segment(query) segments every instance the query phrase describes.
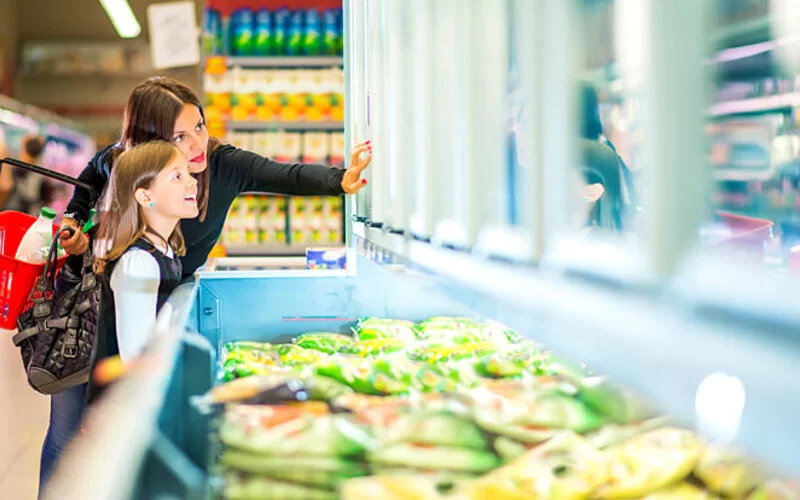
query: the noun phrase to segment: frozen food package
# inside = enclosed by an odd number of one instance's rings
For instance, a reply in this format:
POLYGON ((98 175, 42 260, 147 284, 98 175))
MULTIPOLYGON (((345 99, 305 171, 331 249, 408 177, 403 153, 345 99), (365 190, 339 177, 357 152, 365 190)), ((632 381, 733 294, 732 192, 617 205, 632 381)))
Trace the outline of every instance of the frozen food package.
POLYGON ((466 448, 421 445, 410 443, 397 443, 389 445, 381 446, 367 453, 367 460, 372 466, 389 467, 405 467, 432 470, 458 471, 468 473, 485 473, 497 467, 500 463, 500 459, 492 451, 466 448))
POLYGON ((657 417, 630 424, 621 425, 613 423, 609 423, 594 431, 587 433, 584 437, 591 445, 598 449, 605 449, 622 443, 642 434, 668 425, 670 420, 665 417, 657 417))
POLYGON ((359 341, 377 339, 385 339, 390 338, 408 342, 416 341, 416 336, 414 332, 414 323, 409 321, 402 320, 368 317, 360 319, 353 328, 356 337, 359 341))
POLYGON ((338 500, 339 496, 335 491, 318 488, 314 488, 295 483, 280 481, 263 476, 236 472, 229 472, 225 477, 223 497, 229 500, 253 500, 258 499, 281 500, 338 500))
POLYGON ((701 480, 710 491, 729 497, 741 497, 766 480, 766 475, 757 465, 749 461, 741 454, 725 446, 712 444, 706 446, 701 454, 694 472, 695 476, 701 480))
POLYGON ((406 341, 394 338, 377 338, 368 340, 362 340, 355 342, 343 347, 341 353, 350 354, 362 357, 369 357, 396 352, 403 350, 407 345, 406 341))
POLYGON ((239 471, 271 478, 277 480, 333 490, 341 482, 348 479, 368 475, 368 471, 366 466, 357 462, 334 456, 281 456, 257 454, 230 449, 221 454, 220 462, 226 469, 239 471))
POLYGON ((653 409, 631 391, 612 382, 606 377, 593 376, 584 378, 579 387, 581 399, 593 408, 617 424, 627 424, 653 417, 655 413, 653 409))
POLYGON ((752 491, 747 497, 748 500, 795 500, 800 499, 800 482, 794 482, 777 480, 773 479, 767 481, 752 491))
POLYGON ((220 439, 225 445, 238 450, 256 454, 288 456, 333 456, 348 457, 357 456, 375 446, 374 440, 359 426, 355 424, 345 415, 333 415, 328 412, 326 405, 314 402, 294 405, 251 406, 245 405, 233 406, 226 409, 220 428, 220 439))
POLYGON ((691 474, 698 462, 702 449, 701 441, 691 432, 680 428, 666 427, 643 434, 609 450, 609 479, 595 493, 596 498, 607 499, 638 498, 683 480, 691 474))
POLYGON ((578 500, 589 499, 598 486, 606 482, 608 473, 606 457, 574 433, 564 432, 546 443, 527 452, 505 465, 475 481, 468 489, 471 498, 475 500, 508 498, 519 499, 530 499, 547 498, 563 500, 578 500))
POLYGON ((224 361, 235 359, 256 362, 266 364, 273 364, 278 361, 277 352, 277 348, 270 343, 266 343, 247 341, 232 341, 224 344, 222 352, 224 361))
POLYGON ((375 360, 341 356, 333 358, 327 362, 316 366, 316 370, 319 375, 330 377, 349 386, 358 393, 377 395, 406 394, 411 386, 411 374, 398 373, 382 368, 382 364, 376 364, 375 360))
POLYGON ((454 491, 457 486, 451 481, 442 479, 438 477, 423 476, 412 474, 388 474, 350 480, 344 483, 341 490, 341 500, 363 500, 370 499, 393 500, 468 500, 454 491))
POLYGON ((336 333, 305 333, 295 338, 294 341, 297 345, 306 349, 312 349, 329 354, 334 354, 342 351, 346 347, 350 346, 355 343, 354 339, 350 336, 336 333))
POLYGON ((563 430, 569 430, 579 433, 584 433, 600 428, 606 421, 577 399, 554 391, 525 391, 494 402, 482 403, 480 399, 475 399, 475 419, 479 426, 487 431, 525 443, 531 444, 546 441, 563 430))
POLYGON ((330 355, 314 349, 307 349, 295 344, 283 344, 278 346, 277 350, 280 357, 280 362, 286 366, 303 366, 312 365, 316 363, 324 362, 330 355))
POLYGON ((710 492, 704 490, 688 482, 682 482, 646 495, 641 500, 718 500, 719 497, 710 492))
POLYGON ((383 408, 372 411, 359 413, 360 417, 368 421, 373 436, 383 445, 398 443, 412 443, 418 445, 453 447, 481 450, 488 450, 490 443, 487 437, 471 420, 464 412, 460 414, 455 411, 402 408, 383 408))

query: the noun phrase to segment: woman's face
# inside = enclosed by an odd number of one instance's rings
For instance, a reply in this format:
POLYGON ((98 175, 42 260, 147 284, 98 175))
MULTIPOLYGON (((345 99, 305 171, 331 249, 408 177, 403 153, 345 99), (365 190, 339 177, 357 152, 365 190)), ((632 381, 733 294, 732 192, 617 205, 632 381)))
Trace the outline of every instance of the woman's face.
POLYGON ((207 161, 206 154, 209 138, 207 128, 199 109, 194 104, 185 104, 183 110, 176 121, 175 128, 172 139, 173 144, 183 153, 189 164, 189 170, 193 175, 204 171, 207 167, 207 161))

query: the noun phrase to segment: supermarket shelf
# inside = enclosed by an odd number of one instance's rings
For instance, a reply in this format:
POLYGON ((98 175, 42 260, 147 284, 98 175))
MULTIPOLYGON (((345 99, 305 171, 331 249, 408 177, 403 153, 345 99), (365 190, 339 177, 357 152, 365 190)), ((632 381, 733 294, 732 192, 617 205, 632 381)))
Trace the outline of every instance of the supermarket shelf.
POLYGON ((789 111, 795 107, 800 106, 800 93, 786 94, 730 101, 723 102, 713 105, 708 113, 713 116, 724 116, 773 112, 789 111))
POLYGON ((228 255, 233 256, 305 256, 306 246, 296 245, 254 245, 231 245, 225 247, 228 255))
POLYGON ((288 56, 231 56, 226 58, 226 64, 229 68, 234 67, 257 68, 261 69, 278 68, 314 68, 335 67, 343 65, 343 58, 338 56, 300 56, 296 57, 288 56))
POLYGON ((280 130, 307 131, 337 131, 344 130, 344 121, 257 121, 259 120, 247 121, 232 120, 227 123, 227 129, 238 131, 280 130))
POLYGON ((469 306, 475 313, 502 321, 567 358, 582 361, 592 369, 632 388, 679 422, 693 427, 699 423, 694 400, 699 387, 710 375, 720 373, 737 377, 746 388, 746 402, 736 443, 752 455, 794 474, 800 472, 800 455, 785 436, 796 433, 796 416, 800 409, 800 385, 796 381, 797 361, 800 357, 800 339, 796 336, 800 323, 800 313, 786 297, 798 296, 797 284, 787 279, 733 273, 722 283, 717 278, 721 268, 729 269, 718 259, 689 266, 668 295, 639 293, 622 283, 597 282, 547 268, 536 269, 489 260, 354 224, 355 244, 362 256, 396 274, 401 267, 438 276, 438 286, 452 299, 469 306), (756 304, 752 296, 742 297, 741 283, 763 283, 762 289, 771 291, 756 304))

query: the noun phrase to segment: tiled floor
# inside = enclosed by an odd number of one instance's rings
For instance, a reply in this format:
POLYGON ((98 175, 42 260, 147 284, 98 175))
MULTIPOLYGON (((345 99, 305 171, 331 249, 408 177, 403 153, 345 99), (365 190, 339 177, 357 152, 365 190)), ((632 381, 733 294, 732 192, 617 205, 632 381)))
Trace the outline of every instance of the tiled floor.
POLYGON ((18 349, 14 347, 7 333, 1 333, 4 338, 0 338, 0 498, 12 500, 34 500, 37 494, 40 451, 49 416, 49 398, 38 394, 27 385, 21 363, 18 349))

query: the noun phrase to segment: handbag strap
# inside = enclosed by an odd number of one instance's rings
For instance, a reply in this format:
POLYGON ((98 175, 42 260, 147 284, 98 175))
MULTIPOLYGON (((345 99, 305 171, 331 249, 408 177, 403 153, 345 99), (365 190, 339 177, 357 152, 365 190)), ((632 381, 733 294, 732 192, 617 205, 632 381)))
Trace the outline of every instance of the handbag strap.
POLYGON ((43 322, 37 322, 36 325, 19 332, 12 337, 12 341, 15 346, 19 346, 24 340, 39 334, 48 329, 66 329, 69 324, 69 317, 63 317, 63 318, 47 320, 43 322))
POLYGON ((40 283, 43 283, 44 290, 37 285, 37 289, 44 292, 52 292, 54 289, 55 278, 58 267, 57 263, 58 259, 58 243, 62 234, 67 234, 71 237, 74 233, 75 229, 69 226, 62 226, 57 232, 52 241, 48 254, 45 266, 40 283))

